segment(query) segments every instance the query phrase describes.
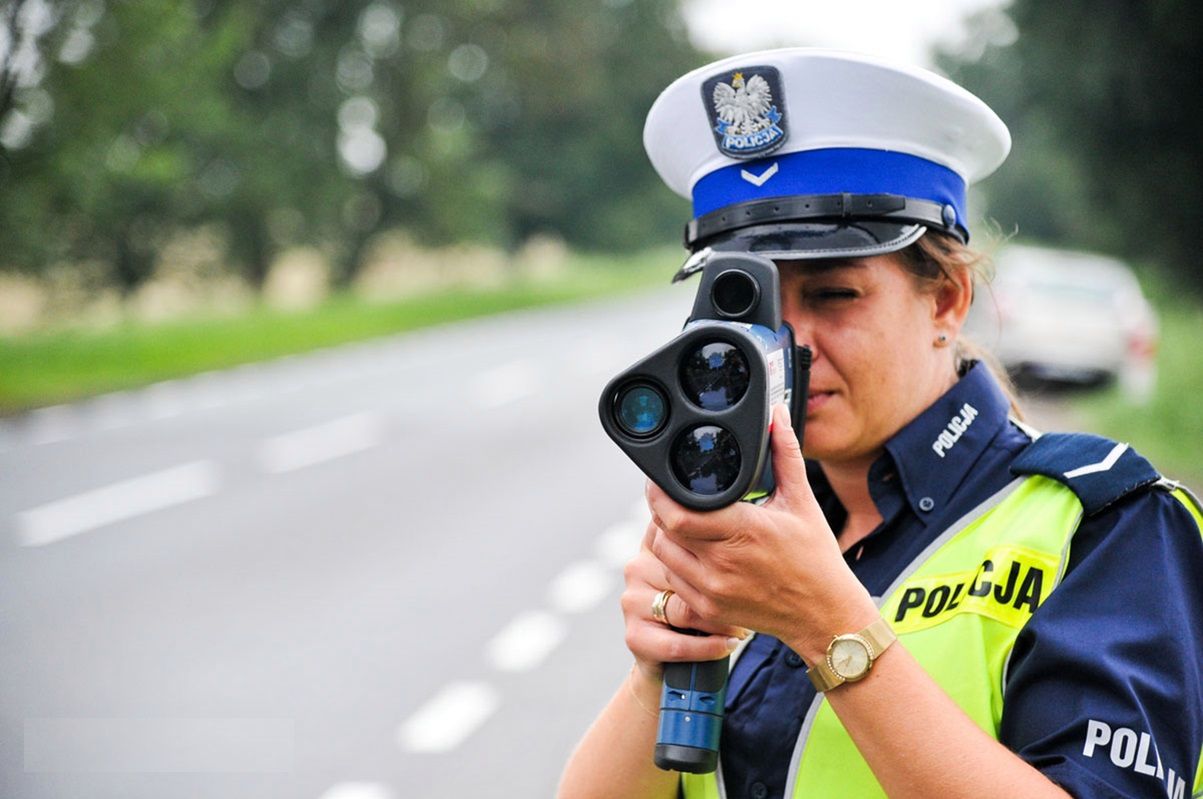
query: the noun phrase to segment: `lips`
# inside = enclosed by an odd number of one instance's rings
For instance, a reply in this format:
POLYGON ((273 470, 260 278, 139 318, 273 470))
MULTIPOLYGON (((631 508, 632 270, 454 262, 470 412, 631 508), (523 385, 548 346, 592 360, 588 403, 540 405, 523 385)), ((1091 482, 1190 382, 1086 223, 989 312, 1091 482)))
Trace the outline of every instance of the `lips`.
POLYGON ((814 412, 823 406, 836 393, 831 391, 810 391, 807 397, 807 413, 809 414, 814 412))

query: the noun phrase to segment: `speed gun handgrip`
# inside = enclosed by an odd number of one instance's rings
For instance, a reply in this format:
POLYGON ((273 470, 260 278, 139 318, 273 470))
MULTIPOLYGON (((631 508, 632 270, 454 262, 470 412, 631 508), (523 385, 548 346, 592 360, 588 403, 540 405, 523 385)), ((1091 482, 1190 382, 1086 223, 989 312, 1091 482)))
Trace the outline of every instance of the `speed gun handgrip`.
POLYGON ((710 773, 716 770, 723 717, 729 658, 725 657, 720 660, 702 662, 665 664, 658 731, 653 762, 661 769, 693 773, 710 773))

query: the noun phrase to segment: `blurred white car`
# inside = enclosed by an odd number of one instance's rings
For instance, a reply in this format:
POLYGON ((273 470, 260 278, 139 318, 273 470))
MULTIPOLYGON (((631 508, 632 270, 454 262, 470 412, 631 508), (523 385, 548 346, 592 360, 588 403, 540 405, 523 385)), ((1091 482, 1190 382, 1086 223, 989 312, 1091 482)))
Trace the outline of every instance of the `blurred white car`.
POLYGON ((1158 333, 1156 316, 1131 269, 1120 261, 1102 255, 1011 245, 996 256, 996 278, 990 286, 979 287, 966 329, 976 342, 995 353, 999 360, 1021 383, 1034 381, 1064 384, 1096 385, 1116 380, 1131 400, 1147 401, 1155 381, 1155 359, 1158 333))

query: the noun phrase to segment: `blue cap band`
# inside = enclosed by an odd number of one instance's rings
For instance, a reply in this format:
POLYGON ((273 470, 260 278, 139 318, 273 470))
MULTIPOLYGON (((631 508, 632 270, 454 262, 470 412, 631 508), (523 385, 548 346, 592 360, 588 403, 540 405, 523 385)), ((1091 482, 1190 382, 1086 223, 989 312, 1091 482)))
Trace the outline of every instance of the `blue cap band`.
POLYGON ((693 188, 694 217, 698 217, 734 204, 775 197, 848 193, 853 194, 892 194, 931 201, 952 206, 957 216, 956 224, 966 228, 966 185, 964 180, 951 169, 923 158, 899 152, 859 148, 831 148, 794 152, 726 166, 703 177, 693 188), (766 179, 764 175, 775 166, 777 170, 766 179))

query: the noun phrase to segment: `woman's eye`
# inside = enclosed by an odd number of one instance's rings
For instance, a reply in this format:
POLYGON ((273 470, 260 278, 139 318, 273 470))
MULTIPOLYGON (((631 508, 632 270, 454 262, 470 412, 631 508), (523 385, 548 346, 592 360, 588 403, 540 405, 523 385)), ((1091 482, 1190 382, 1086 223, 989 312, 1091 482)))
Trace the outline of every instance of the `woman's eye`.
POLYGON ((853 289, 839 288, 827 288, 813 290, 807 293, 808 299, 813 302, 828 302, 852 299, 857 296, 857 292, 853 289))

